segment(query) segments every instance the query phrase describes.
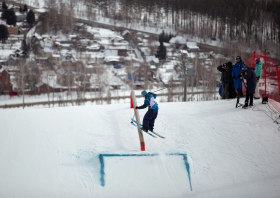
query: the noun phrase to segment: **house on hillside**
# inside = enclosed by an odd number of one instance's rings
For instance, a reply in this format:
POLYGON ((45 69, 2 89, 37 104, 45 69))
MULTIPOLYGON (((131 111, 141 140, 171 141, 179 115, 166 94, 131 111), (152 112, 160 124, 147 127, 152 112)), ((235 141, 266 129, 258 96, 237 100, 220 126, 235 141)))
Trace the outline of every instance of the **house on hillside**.
POLYGON ((75 63, 77 60, 71 53, 67 53, 62 55, 61 55, 59 59, 59 63, 60 67, 63 63, 68 64, 66 63, 71 63, 72 66, 74 62, 75 63))
POLYGON ((145 56, 145 60, 148 64, 149 63, 150 66, 157 66, 159 63, 159 59, 154 56, 145 56))
POLYGON ((10 35, 18 35, 18 27, 13 26, 11 25, 7 25, 7 28, 10 35))
POLYGON ((124 38, 120 36, 115 36, 115 37, 111 39, 111 41, 112 43, 117 42, 119 43, 120 42, 124 41, 124 38))
POLYGON ((47 46, 43 46, 43 51, 42 49, 41 56, 44 57, 49 57, 47 58, 51 59, 53 55, 53 49, 51 47, 47 46))
POLYGON ((0 95, 10 93, 8 92, 12 91, 12 85, 10 79, 10 75, 0 64, 0 95))
POLYGON ((26 19, 27 15, 25 14, 18 14, 16 15, 17 19, 17 22, 24 22, 26 19))
POLYGON ((98 44, 94 44, 90 46, 88 46, 86 47, 86 51, 91 52, 96 52, 100 51, 100 45, 98 44))
POLYGON ((187 49, 189 52, 196 52, 200 51, 199 47, 198 47, 196 42, 188 42, 186 43, 187 49))
POLYGON ((50 39, 49 38, 45 38, 44 40, 43 38, 43 46, 51 47, 51 49, 54 45, 54 42, 50 39))
POLYGON ((35 85, 36 89, 36 94, 49 93, 55 92, 59 92, 63 91, 63 87, 60 85, 56 83, 45 83, 41 81, 42 82, 40 82, 35 85))
POLYGON ((186 40, 187 39, 182 36, 175 36, 177 37, 172 37, 170 41, 169 42, 171 46, 176 46, 176 48, 181 47, 185 47, 187 42, 186 40))
POLYGON ((122 37, 127 41, 129 41, 132 37, 131 33, 127 30, 126 30, 122 33, 122 37))
POLYGON ((118 55, 119 56, 126 57, 127 55, 128 47, 126 46, 109 46, 109 50, 117 50, 118 52, 117 56, 118 55))
POLYGON ((145 82, 149 80, 152 81, 153 81, 154 73, 151 69, 149 65, 144 64, 142 65, 133 72, 133 76, 135 76, 136 80, 137 81, 141 82, 145 82))
POLYGON ((137 35, 137 37, 141 39, 148 38, 149 38, 149 35, 145 34, 141 32, 138 32, 137 35))
POLYGON ((121 62, 121 58, 122 57, 118 56, 118 50, 105 50, 104 53, 104 62, 108 63, 114 66, 117 65, 119 65, 121 62))

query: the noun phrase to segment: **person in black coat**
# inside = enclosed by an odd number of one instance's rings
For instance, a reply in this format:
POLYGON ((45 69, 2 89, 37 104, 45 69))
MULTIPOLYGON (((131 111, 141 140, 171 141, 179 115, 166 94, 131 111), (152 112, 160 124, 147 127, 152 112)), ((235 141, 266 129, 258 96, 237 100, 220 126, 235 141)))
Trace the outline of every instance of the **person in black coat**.
MULTIPOLYGON (((230 76, 229 89, 228 87, 229 96, 230 100, 232 98, 235 98, 237 95, 235 91, 234 82, 232 76, 230 76)), ((232 62, 228 62, 227 64, 229 72, 232 73, 233 67, 233 66, 232 62)))
POLYGON ((246 98, 244 108, 247 108, 248 106, 248 102, 250 98, 250 102, 249 106, 252 107, 253 105, 253 94, 255 93, 256 85, 256 77, 255 68, 253 67, 249 67, 247 64, 245 67, 245 74, 243 74, 243 78, 246 79, 247 83, 246 92, 246 98))
POLYGON ((221 77, 221 81, 223 85, 222 86, 222 99, 229 99, 229 85, 232 79, 231 72, 231 71, 228 67, 227 63, 224 63, 224 64, 217 67, 218 68, 216 69, 222 73, 221 77))

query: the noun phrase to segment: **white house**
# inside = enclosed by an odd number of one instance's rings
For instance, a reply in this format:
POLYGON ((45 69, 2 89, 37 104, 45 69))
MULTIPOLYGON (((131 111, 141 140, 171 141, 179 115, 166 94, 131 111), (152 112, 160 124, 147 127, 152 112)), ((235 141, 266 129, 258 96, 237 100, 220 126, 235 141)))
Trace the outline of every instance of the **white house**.
POLYGON ((175 36, 177 37, 172 37, 170 41, 169 40, 170 45, 174 45, 173 46, 177 44, 179 44, 181 46, 185 46, 186 44, 187 43, 185 38, 181 36, 175 36))
POLYGON ((196 52, 200 50, 199 47, 198 47, 196 42, 188 42, 186 43, 188 51, 192 52, 196 52))

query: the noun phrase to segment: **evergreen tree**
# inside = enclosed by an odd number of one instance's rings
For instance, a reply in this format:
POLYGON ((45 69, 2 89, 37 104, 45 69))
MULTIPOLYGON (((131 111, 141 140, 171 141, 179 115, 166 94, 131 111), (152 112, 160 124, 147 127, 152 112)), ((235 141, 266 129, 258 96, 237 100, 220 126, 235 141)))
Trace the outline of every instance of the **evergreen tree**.
POLYGON ((27 5, 25 3, 23 10, 23 12, 27 12, 28 10, 27 5))
POLYGON ((2 18, 7 19, 7 24, 10 25, 16 25, 17 19, 17 18, 14 11, 12 10, 7 10, 2 13, 2 18))
POLYGON ((2 42, 3 44, 5 41, 6 39, 7 41, 9 34, 7 27, 4 25, 0 25, 0 39, 2 42))
POLYGON ((2 3, 2 8, 3 10, 7 10, 8 8, 4 0, 2 3))
POLYGON ((158 48, 157 52, 156 57, 160 59, 158 60, 165 60, 166 58, 166 48, 163 44, 163 43, 162 39, 160 42, 160 46, 158 48))
POLYGON ((33 11, 31 10, 30 10, 27 15, 26 19, 29 25, 32 25, 35 21, 35 16, 33 11))

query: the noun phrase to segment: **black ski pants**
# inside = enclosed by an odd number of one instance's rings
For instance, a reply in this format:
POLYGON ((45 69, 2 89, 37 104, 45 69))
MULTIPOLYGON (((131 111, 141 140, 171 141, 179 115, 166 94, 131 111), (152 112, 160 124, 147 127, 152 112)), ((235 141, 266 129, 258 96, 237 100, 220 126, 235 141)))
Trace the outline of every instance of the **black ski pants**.
POLYGON ((250 104, 248 105, 253 105, 253 93, 249 93, 247 89, 246 91, 246 98, 245 103, 249 103, 248 102, 250 98, 250 104))
POLYGON ((153 129, 154 127, 155 119, 157 118, 158 112, 154 112, 153 109, 149 109, 145 115, 143 119, 143 129, 153 129))

